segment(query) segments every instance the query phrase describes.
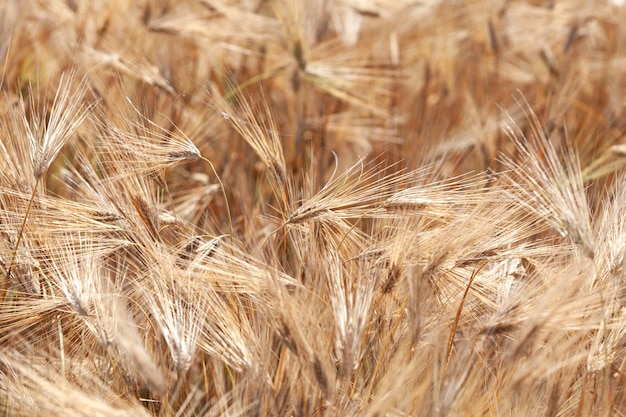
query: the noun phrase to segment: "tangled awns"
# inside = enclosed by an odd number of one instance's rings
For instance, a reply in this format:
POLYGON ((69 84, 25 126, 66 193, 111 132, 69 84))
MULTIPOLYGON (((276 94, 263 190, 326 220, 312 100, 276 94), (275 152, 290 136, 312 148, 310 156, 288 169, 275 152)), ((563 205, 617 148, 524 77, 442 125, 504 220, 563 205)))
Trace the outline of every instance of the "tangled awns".
POLYGON ((429 416, 626 416, 626 7, 617 1, 460 0, 5 0, 0 3, 0 416, 429 416))

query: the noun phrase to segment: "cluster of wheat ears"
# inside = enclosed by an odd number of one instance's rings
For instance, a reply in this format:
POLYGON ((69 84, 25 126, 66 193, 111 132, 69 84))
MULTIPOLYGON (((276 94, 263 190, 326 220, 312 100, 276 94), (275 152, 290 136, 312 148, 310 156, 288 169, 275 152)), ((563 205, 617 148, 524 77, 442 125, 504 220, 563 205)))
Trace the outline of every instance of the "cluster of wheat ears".
POLYGON ((626 11, 616 2, 585 1, 413 0, 220 1, 216 0, 4 0, 0 8, 0 416, 605 416, 626 414, 626 28, 626 11))

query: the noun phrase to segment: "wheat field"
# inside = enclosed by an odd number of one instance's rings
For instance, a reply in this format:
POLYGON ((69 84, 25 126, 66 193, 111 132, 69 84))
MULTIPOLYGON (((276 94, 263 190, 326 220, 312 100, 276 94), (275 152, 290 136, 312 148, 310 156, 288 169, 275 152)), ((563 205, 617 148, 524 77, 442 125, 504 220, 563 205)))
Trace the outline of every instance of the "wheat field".
POLYGON ((619 1, 413 0, 3 0, 0 11, 0 416, 582 416, 626 416, 626 11, 619 1))

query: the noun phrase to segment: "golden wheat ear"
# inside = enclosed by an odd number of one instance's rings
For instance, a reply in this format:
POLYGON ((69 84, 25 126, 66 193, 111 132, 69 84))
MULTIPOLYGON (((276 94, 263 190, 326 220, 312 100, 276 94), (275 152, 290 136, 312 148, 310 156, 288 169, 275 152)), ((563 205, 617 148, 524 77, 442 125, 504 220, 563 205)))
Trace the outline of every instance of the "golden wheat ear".
MULTIPOLYGON (((44 103, 44 109, 38 109, 35 100, 35 96, 31 90, 30 99, 30 118, 27 114, 24 101, 20 99, 21 109, 21 117, 31 157, 28 171, 33 175, 32 191, 30 200, 25 209, 11 261, 7 266, 5 277, 0 289, 0 301, 4 304, 8 287, 12 278, 12 270, 24 233, 26 225, 39 184, 62 148, 89 114, 90 110, 96 103, 95 101, 88 105, 83 101, 88 90, 85 79, 77 83, 75 81, 76 75, 74 71, 70 73, 62 75, 49 110, 44 103)), ((12 138, 18 142, 23 142, 22 138, 12 138)))
POLYGON ((382 161, 368 162, 361 160, 342 173, 336 175, 336 169, 330 180, 319 190, 305 190, 305 192, 313 194, 306 198, 293 204, 287 217, 286 224, 296 225, 300 223, 312 221, 319 221, 326 217, 336 220, 343 220, 370 217, 384 216, 381 210, 386 200, 392 197, 396 192, 409 186, 419 176, 419 172, 403 172, 394 166, 386 167, 382 161))
POLYGON ((127 97, 127 108, 111 110, 109 115, 104 111, 99 112, 99 126, 101 134, 97 141, 93 144, 96 148, 102 165, 109 174, 109 178, 118 178, 122 180, 126 177, 145 175, 152 176, 157 179, 166 169, 183 162, 195 160, 201 157, 200 152, 194 144, 183 132, 168 121, 169 126, 163 127, 144 115, 127 97))
POLYGON ((40 90, 34 90, 32 86, 27 89, 28 97, 20 96, 19 105, 19 116, 25 136, 25 141, 21 138, 15 143, 27 144, 31 160, 30 166, 35 181, 39 181, 46 172, 68 140, 72 137, 82 123, 89 115, 93 107, 97 106, 98 100, 89 100, 87 96, 89 88, 86 78, 78 80, 77 72, 73 70, 60 76, 56 90, 52 98, 48 98, 46 93, 40 90))
POLYGON ((527 116, 531 126, 531 136, 526 136, 511 118, 507 129, 507 133, 516 146, 521 158, 518 162, 507 157, 503 158, 503 164, 511 171, 505 175, 510 183, 509 194, 512 199, 535 215, 537 219, 548 224, 563 237, 570 239, 587 257, 594 258, 596 250, 596 238, 591 222, 591 214, 588 202, 579 159, 573 144, 566 144, 559 153, 546 134, 534 113, 530 111, 527 116))

